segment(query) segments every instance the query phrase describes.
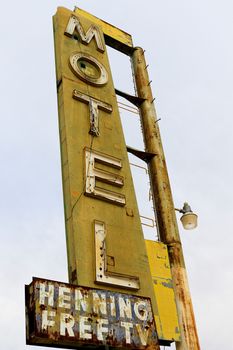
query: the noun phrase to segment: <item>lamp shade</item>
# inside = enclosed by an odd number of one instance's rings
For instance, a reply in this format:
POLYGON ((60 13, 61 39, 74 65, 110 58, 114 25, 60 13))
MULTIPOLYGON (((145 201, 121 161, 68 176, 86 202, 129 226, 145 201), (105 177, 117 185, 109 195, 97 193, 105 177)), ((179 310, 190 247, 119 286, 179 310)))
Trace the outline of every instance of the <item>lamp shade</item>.
POLYGON ((186 212, 188 213, 184 213, 180 219, 182 223, 184 229, 189 230, 191 230, 197 227, 197 222, 198 216, 192 212, 186 212))

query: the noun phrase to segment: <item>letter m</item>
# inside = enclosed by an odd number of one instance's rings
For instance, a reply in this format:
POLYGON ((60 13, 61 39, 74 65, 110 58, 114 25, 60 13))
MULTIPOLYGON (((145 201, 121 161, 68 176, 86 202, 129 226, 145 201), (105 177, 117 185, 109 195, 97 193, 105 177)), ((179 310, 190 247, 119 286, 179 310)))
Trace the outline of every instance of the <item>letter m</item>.
POLYGON ((85 33, 78 17, 71 15, 65 31, 65 35, 72 37, 76 32, 80 38, 83 44, 88 45, 93 38, 94 36, 97 45, 97 49, 101 52, 105 52, 105 49, 103 41, 102 36, 98 27, 94 25, 90 26, 86 33, 85 33))

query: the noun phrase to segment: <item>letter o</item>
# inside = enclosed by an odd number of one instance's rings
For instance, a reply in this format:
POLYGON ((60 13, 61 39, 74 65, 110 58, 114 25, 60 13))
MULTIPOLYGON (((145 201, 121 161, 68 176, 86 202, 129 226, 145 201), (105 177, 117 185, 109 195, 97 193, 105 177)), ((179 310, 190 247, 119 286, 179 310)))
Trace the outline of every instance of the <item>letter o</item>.
POLYGON ((92 85, 97 86, 102 86, 106 84, 108 80, 108 74, 105 68, 97 59, 92 56, 85 53, 72 53, 69 59, 70 66, 73 73, 79 78, 85 82, 92 85))

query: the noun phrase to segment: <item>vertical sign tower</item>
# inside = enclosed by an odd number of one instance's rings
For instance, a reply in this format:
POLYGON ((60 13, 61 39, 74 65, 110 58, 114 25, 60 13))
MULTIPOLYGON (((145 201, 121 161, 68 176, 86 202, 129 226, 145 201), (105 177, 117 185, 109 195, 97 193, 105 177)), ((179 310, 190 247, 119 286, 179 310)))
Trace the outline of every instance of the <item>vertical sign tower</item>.
POLYGON ((86 18, 72 13, 64 8, 59 8, 54 19, 55 43, 56 58, 60 133, 65 214, 68 254, 69 278, 70 283, 91 287, 100 287, 104 289, 111 289, 126 292, 130 290, 135 294, 143 296, 153 296, 152 286, 148 261, 129 164, 126 147, 118 110, 117 102, 103 36, 102 30, 86 18))
POLYGON ((114 27, 79 9, 72 11, 59 7, 54 18, 54 30, 61 158, 68 262, 69 284, 36 278, 26 287, 27 337, 27 344, 73 348, 84 347, 103 347, 159 350, 159 344, 168 345, 175 340, 178 350, 199 350, 198 341, 180 241, 177 227, 169 182, 146 66, 143 49, 133 47, 130 35, 114 27), (127 150, 148 163, 154 203, 158 217, 158 226, 162 242, 145 241, 143 235, 129 163, 127 150), (117 104, 116 93, 129 101, 138 107, 141 119, 146 151, 139 151, 126 147, 117 104), (133 96, 115 89, 106 50, 106 44, 131 57, 137 96, 133 96), (174 296, 173 285, 176 292, 176 304, 174 296), (179 297, 185 291, 184 298, 179 297))
MULTIPOLYGON (((125 142, 117 104, 116 96, 107 55, 104 36, 101 27, 77 11, 73 13, 65 8, 59 8, 54 18, 54 27, 57 83, 62 170, 67 244, 69 277, 69 282, 73 284, 116 292, 127 293, 144 297, 150 297, 156 305, 145 243, 143 236, 125 142)), ((158 346, 156 339, 154 349, 158 346)))

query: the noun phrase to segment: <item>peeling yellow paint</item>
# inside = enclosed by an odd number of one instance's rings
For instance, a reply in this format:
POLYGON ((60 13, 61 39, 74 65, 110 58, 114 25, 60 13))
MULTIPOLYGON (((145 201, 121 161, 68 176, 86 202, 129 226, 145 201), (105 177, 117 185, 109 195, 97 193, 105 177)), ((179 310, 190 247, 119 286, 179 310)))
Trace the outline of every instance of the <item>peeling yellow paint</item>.
POLYGON ((171 340, 180 341, 180 333, 174 292, 170 267, 168 255, 167 246, 161 242, 146 240, 147 253, 148 255, 151 274, 158 311, 154 313, 159 339, 167 340, 171 340))

